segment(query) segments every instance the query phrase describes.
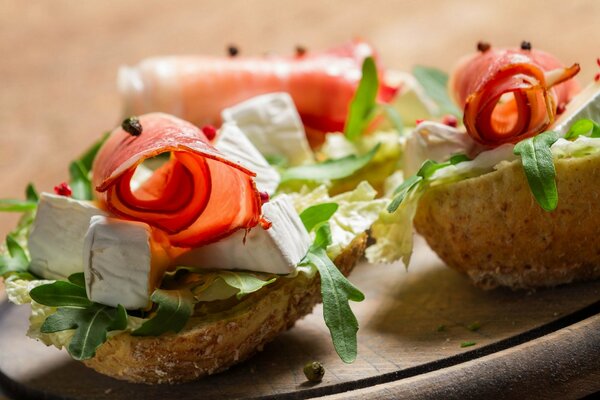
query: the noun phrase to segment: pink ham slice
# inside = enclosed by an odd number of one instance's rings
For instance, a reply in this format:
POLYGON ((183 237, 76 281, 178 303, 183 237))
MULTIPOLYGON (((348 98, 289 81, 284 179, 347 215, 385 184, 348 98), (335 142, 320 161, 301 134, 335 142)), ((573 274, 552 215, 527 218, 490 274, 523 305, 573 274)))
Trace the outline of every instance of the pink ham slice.
POLYGON ((97 155, 93 167, 93 184, 96 188, 98 200, 104 207, 120 217, 145 222, 168 233, 172 245, 182 247, 195 247, 216 241, 240 229, 249 229, 257 225, 261 217, 261 200, 253 179, 254 173, 224 158, 209 142, 201 130, 189 123, 167 114, 153 113, 138 117, 143 129, 141 136, 132 136, 119 127, 114 130, 97 155), (172 153, 170 160, 161 167, 136 191, 132 192, 130 182, 137 166, 145 160, 166 152, 172 153))

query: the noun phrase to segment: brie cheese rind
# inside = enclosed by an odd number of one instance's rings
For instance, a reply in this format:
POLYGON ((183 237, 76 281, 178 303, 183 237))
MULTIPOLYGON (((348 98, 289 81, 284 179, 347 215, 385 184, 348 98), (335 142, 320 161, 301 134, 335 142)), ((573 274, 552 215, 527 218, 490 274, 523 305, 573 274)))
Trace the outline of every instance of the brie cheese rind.
POLYGON ((256 173, 255 182, 259 191, 266 192, 271 195, 275 192, 280 181, 280 175, 266 160, 234 122, 227 122, 220 128, 219 133, 215 141, 214 146, 226 156, 230 160, 256 173))
POLYGON ((223 110, 221 115, 224 122, 235 122, 257 149, 265 156, 284 156, 291 165, 298 165, 313 160, 313 154, 306 137, 302 122, 291 96, 287 93, 272 93, 255 97, 223 110))
POLYGON ((263 205, 263 215, 272 225, 267 229, 257 226, 248 232, 240 231, 215 243, 193 249, 176 258, 178 265, 210 269, 245 270, 278 274, 288 274, 294 272, 297 265, 306 254, 311 243, 311 239, 294 207, 288 195, 281 195, 263 205))
POLYGON ((95 302, 115 307, 120 304, 127 309, 140 309, 147 308, 150 304, 150 296, 153 290, 158 286, 167 267, 170 263, 168 258, 157 242, 152 239, 152 231, 149 225, 143 222, 129 221, 101 216, 95 216, 91 218, 83 245, 83 263, 87 295, 89 299, 95 302))
POLYGON ((31 257, 30 270, 35 274, 46 279, 65 279, 71 274, 83 271, 82 252, 84 237, 89 225, 90 217, 100 215, 107 215, 104 211, 96 207, 92 202, 77 200, 68 197, 45 193, 41 193, 36 215, 28 241, 28 247, 31 257))

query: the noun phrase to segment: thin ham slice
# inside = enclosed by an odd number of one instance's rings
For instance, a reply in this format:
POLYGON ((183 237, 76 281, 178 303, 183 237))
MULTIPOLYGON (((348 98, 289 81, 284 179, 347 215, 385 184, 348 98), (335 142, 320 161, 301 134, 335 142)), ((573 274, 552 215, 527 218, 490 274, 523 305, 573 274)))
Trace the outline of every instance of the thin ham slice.
MULTIPOLYGON (((323 52, 307 52, 303 55, 289 56, 266 55, 261 57, 249 57, 173 56, 146 59, 135 66, 121 68, 119 75, 119 89, 124 99, 127 112, 134 115, 155 111, 168 112, 200 126, 208 124, 219 126, 223 109, 261 94, 285 91, 291 95, 306 128, 312 132, 334 132, 343 130, 350 103, 361 77, 361 69, 364 58, 375 55, 373 48, 365 42, 357 40, 345 45, 323 52)), ((397 88, 381 83, 378 100, 388 102, 394 97, 397 88)))
POLYGON ((99 202, 108 210, 121 217, 145 222, 168 233, 172 245, 182 247, 195 247, 216 241, 240 229, 250 229, 259 223, 261 215, 261 200, 253 179, 254 173, 228 160, 211 145, 201 130, 189 123, 169 115, 158 113, 139 116, 143 131, 140 136, 132 136, 119 127, 114 130, 97 155, 93 167, 93 184, 96 188, 99 202), (163 153, 172 153, 169 161, 164 164, 136 191, 132 192, 130 183, 137 166, 145 160, 163 153))
POLYGON ((580 90, 577 82, 570 79, 580 71, 578 63, 566 68, 556 57, 539 50, 503 49, 491 49, 482 53, 478 53, 462 60, 452 74, 449 85, 456 102, 464 108, 464 124, 470 136, 479 143, 489 146, 495 146, 505 143, 514 143, 541 132, 553 122, 559 105, 564 105, 580 90))

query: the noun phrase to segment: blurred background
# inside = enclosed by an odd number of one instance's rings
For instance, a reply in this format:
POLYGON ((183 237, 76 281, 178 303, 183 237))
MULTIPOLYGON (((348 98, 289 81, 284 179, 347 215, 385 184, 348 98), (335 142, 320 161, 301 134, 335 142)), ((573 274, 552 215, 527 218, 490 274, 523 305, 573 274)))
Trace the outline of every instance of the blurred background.
MULTIPOLYGON (((585 84, 600 70, 595 61, 600 55, 600 0, 532 0, 488 1, 400 0, 396 1, 348 0, 294 1, 198 0, 163 1, 157 0, 75 2, 66 0, 36 1, 0 0, 0 198, 21 197, 26 184, 31 181, 41 190, 51 191, 54 185, 67 179, 67 164, 103 132, 112 129, 121 119, 121 104, 116 88, 117 68, 123 64, 133 64, 148 56, 170 54, 198 53, 218 55, 225 54, 228 45, 235 44, 245 56, 269 52, 292 54, 297 44, 311 50, 324 49, 360 36, 375 45, 386 67, 409 71, 416 64, 432 66, 449 71, 458 58, 474 50, 478 40, 485 40, 497 46, 517 46, 524 40, 555 54, 566 63, 579 62, 583 68, 579 80, 585 84)), ((2 240, 17 220, 15 215, 0 215, 0 236, 2 240)))

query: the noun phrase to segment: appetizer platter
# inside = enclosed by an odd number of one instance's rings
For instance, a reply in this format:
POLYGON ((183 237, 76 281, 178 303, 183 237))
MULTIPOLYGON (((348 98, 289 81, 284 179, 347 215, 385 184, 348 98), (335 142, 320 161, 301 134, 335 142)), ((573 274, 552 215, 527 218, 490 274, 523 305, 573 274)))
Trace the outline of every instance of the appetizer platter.
MULTIPOLYGON (((339 393, 460 365, 537 339, 598 313, 600 263, 596 230, 598 215, 589 209, 596 197, 600 166, 600 77, 582 88, 575 78, 580 69, 524 42, 518 47, 497 48, 482 42, 449 73, 418 65, 411 73, 388 69, 369 43, 356 40, 329 50, 310 52, 300 47, 290 56, 243 57, 232 47, 228 57, 174 56, 148 59, 119 70, 118 87, 125 105, 124 119, 67 166, 69 179, 41 192, 29 184, 24 199, 2 199, 0 210, 24 213, 17 227, 8 235, 0 257, 0 269, 11 305, 3 303, 0 354, 13 354, 0 360, 1 383, 13 393, 30 396, 78 398, 147 398, 151 396, 191 398, 201 392, 208 398, 281 396, 302 397, 339 393), (77 378, 56 384, 58 374, 77 378)), ((580 366, 594 372, 593 360, 585 359, 580 366)))

